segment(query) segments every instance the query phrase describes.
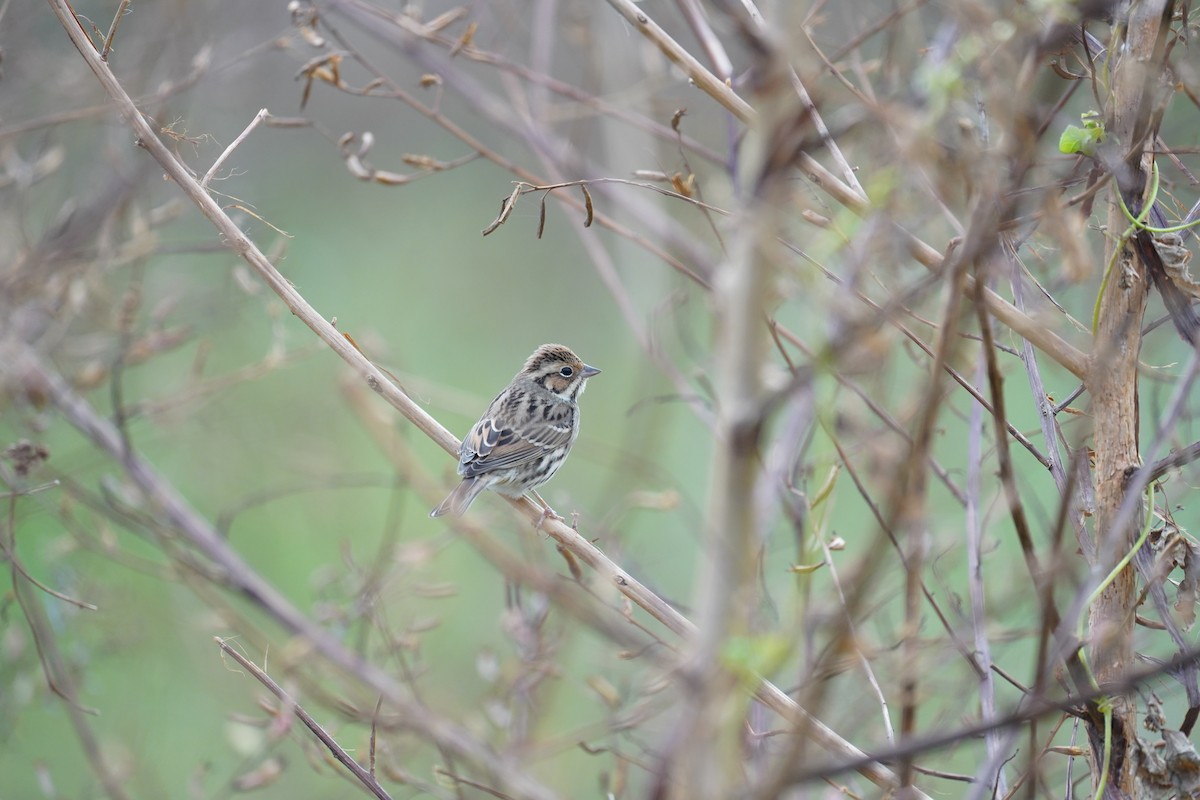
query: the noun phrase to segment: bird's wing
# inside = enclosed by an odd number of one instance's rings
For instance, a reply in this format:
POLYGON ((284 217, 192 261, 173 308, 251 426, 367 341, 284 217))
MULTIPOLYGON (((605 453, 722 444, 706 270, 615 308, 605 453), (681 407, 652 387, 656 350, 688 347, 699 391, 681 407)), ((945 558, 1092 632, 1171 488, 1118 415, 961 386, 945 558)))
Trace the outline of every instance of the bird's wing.
POLYGON ((459 474, 468 478, 534 461, 548 452, 570 445, 573 429, 571 414, 558 414, 558 419, 538 419, 516 425, 505 425, 489 414, 479 420, 464 440, 460 452, 459 474))

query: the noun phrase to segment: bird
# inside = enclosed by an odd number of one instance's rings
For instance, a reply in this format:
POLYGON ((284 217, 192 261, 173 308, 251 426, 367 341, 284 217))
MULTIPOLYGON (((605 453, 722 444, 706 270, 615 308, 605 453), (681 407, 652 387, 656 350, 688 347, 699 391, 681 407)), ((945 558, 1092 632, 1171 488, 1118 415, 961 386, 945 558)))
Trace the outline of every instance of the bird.
MULTIPOLYGON (((600 369, 587 365, 569 348, 560 344, 543 344, 535 350, 509 384, 495 398, 461 443, 457 471, 463 481, 429 514, 432 518, 448 514, 460 517, 485 488, 511 498, 518 498, 549 480, 563 464, 579 433, 580 418, 578 400, 585 390, 588 379, 600 373, 600 369)), ((543 501, 544 517, 556 514, 543 501)))

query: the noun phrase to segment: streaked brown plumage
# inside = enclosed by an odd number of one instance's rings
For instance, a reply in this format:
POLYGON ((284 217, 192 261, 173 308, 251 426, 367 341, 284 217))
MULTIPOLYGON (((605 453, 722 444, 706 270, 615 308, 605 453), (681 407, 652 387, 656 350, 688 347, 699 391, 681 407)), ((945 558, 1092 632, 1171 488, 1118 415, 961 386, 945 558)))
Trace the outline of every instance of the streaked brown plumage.
POLYGON ((494 400, 462 442, 458 474, 464 479, 429 516, 436 517, 448 513, 461 516, 485 488, 509 497, 518 497, 549 480, 562 465, 578 435, 579 427, 578 397, 585 391, 587 379, 601 371, 584 363, 567 347, 557 344, 543 344, 529 357, 523 368, 494 400))

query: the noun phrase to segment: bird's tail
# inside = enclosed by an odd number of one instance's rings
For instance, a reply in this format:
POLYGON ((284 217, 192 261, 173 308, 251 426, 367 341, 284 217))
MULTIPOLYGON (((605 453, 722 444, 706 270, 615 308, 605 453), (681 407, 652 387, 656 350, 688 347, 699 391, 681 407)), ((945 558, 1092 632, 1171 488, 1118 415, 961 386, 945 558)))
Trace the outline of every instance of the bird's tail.
POLYGON ((430 517, 438 517, 448 513, 458 517, 464 514, 472 502, 487 487, 488 482, 479 477, 465 478, 439 505, 430 512, 430 517))

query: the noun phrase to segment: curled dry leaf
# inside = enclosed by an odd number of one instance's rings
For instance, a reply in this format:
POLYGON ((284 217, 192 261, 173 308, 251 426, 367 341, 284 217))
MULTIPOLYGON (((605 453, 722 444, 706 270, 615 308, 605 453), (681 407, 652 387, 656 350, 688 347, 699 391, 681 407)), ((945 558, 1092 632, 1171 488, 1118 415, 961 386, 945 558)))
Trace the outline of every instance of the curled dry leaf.
MULTIPOLYGON (((378 169, 371 165, 365 158, 373 147, 374 135, 368 130, 359 135, 353 132, 348 132, 339 138, 338 143, 347 168, 353 176, 361 180, 389 186, 402 185, 414 180, 414 176, 378 169)), ((428 172, 438 171, 449 166, 425 156, 407 154, 401 157, 406 162, 420 167, 428 172)))
POLYGON ((688 198, 692 198, 694 194, 695 182, 695 175, 690 173, 685 177, 680 173, 676 173, 670 177, 672 186, 677 193, 688 198))
POLYGON ((523 187, 519 183, 514 189, 512 193, 502 201, 501 209, 496 219, 482 231, 482 235, 487 236, 505 222, 511 214, 523 187))
POLYGON ((1156 554, 1156 560, 1153 580, 1164 580, 1176 567, 1182 571, 1183 577, 1178 583, 1175 608, 1185 629, 1190 629, 1195 622, 1198 587, 1200 583, 1200 546, 1176 526, 1168 525, 1163 529, 1151 533, 1149 545, 1156 554))
POLYGON ((302 66, 296 75, 297 79, 301 77, 306 78, 300 106, 302 110, 306 107, 314 82, 320 80, 339 88, 343 87, 340 77, 339 67, 343 56, 336 53, 328 53, 311 60, 302 66))
POLYGON ((1200 548, 1193 542, 1181 536, 1181 542, 1179 549, 1182 554, 1182 568, 1184 577, 1178 585, 1175 609, 1180 615, 1184 623, 1185 628, 1190 629, 1195 622, 1198 580, 1200 580, 1200 548))
POLYGON ((398 173, 382 170, 373 170, 371 176, 372 181, 379 184, 389 186, 401 185, 411 181, 413 177, 398 173))
POLYGON ((594 219, 594 209, 591 195, 585 184, 579 184, 584 197, 586 217, 585 218, 584 227, 590 227, 594 219))
POLYGON ((1176 232, 1154 234, 1155 245, 1162 259, 1166 272, 1176 286, 1184 292, 1194 298, 1200 297, 1200 284, 1189 274, 1188 265, 1191 257, 1191 253, 1180 234, 1176 232))

